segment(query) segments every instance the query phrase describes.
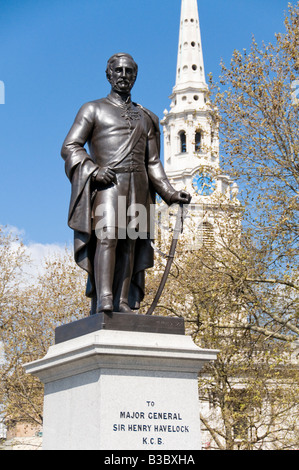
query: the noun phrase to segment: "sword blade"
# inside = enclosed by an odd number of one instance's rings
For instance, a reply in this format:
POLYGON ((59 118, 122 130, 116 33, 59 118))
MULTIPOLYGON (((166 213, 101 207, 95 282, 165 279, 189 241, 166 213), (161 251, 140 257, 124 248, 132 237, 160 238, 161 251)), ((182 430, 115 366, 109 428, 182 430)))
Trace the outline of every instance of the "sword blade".
POLYGON ((184 207, 183 209, 183 204, 180 204, 177 214, 176 218, 176 222, 175 226, 174 233, 166 266, 156 294, 154 299, 151 305, 146 314, 147 315, 151 315, 155 309, 161 296, 165 286, 173 261, 179 237, 179 235, 182 231, 183 215, 184 207))

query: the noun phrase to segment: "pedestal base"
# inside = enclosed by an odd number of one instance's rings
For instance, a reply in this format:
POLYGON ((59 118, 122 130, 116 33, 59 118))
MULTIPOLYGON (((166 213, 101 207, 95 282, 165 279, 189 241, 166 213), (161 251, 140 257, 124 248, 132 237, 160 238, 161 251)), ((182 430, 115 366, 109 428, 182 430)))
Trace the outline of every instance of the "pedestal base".
POLYGON ((171 334, 119 331, 101 329, 97 331, 59 343, 51 347, 43 359, 25 365, 26 372, 38 376, 45 385, 44 410, 43 450, 196 450, 200 449, 200 426, 197 377, 199 371, 206 362, 216 359, 217 351, 199 349, 188 336, 171 334))
POLYGON ((142 315, 131 313, 122 313, 114 312, 110 314, 100 313, 58 327, 55 331, 55 344, 63 342, 86 334, 103 329, 108 330, 141 332, 172 334, 185 334, 184 318, 174 317, 166 317, 147 315, 142 315))

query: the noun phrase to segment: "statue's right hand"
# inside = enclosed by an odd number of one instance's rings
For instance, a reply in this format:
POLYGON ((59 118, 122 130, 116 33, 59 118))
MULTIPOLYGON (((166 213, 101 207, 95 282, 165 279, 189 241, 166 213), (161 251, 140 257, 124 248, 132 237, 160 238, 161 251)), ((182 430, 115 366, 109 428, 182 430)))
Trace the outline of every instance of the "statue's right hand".
POLYGON ((94 181, 95 181, 99 183, 108 185, 109 184, 115 181, 115 172, 109 167, 103 167, 105 168, 100 168, 95 177, 94 176, 94 181))

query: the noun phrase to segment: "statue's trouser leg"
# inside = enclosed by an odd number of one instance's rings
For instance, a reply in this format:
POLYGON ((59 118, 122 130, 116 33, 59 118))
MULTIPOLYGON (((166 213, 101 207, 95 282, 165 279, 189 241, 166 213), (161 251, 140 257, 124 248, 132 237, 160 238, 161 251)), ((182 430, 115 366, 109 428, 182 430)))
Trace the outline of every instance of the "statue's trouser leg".
POLYGON ((98 238, 94 261, 95 282, 97 298, 97 312, 106 311, 113 311, 113 297, 112 290, 115 266, 115 258, 117 242, 114 232, 108 230, 105 231, 105 236, 98 238))
POLYGON ((123 274, 121 282, 120 296, 119 309, 120 312, 129 312, 131 311, 128 300, 134 264, 134 257, 136 240, 133 240, 129 238, 125 238, 127 239, 123 241, 123 261, 124 259, 123 268, 123 274))

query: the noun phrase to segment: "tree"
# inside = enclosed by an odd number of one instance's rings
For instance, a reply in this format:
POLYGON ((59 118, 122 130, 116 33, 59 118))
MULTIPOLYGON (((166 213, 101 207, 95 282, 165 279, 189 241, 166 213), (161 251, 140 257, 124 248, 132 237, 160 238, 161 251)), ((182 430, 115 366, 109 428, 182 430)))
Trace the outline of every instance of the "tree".
POLYGON ((276 34, 276 43, 259 47, 253 37, 250 53, 234 51, 230 67, 222 66, 222 75, 219 86, 213 88, 215 103, 220 112, 220 125, 223 149, 225 153, 223 160, 223 167, 240 186, 245 209, 243 223, 243 243, 250 245, 252 252, 248 250, 243 261, 244 267, 244 283, 253 303, 263 314, 258 321, 256 313, 251 315, 252 327, 277 337, 294 340, 298 335, 298 226, 299 167, 298 108, 295 104, 291 86, 298 78, 299 63, 298 59, 299 37, 299 3, 289 6, 288 15, 285 19, 286 34, 276 34))
POLYGON ((16 276, 15 271, 19 270, 21 255, 24 263, 24 250, 21 245, 16 251, 12 249, 12 236, 1 236, 0 247, 7 256, 0 259, 3 265, 0 287, 1 291, 5 293, 5 300, 1 304, 1 340, 4 344, 5 361, 0 368, 0 388, 2 401, 4 405, 7 425, 11 426, 15 423, 23 422, 41 425, 43 412, 43 387, 38 379, 24 372, 23 365, 44 356, 54 341, 55 327, 60 325, 88 315, 90 306, 85 296, 85 277, 81 270, 74 263, 72 254, 66 249, 64 256, 58 255, 53 258, 44 260, 44 267, 43 272, 33 284, 22 282, 22 275, 16 276))
POLYGON ((8 328, 12 320, 13 314, 13 310, 14 296, 22 274, 24 267, 28 261, 28 257, 26 256, 24 247, 18 236, 11 230, 5 227, 0 227, 0 310, 1 314, 0 319, 0 334, 4 329, 8 328))
MULTIPOLYGON (((6 227, 0 226, 0 340, 1 346, 6 333, 6 332, 11 330, 14 313, 14 300, 23 267, 27 260, 25 254, 24 248, 17 235, 6 227)), ((0 403, 2 403, 4 398, 4 392, 1 371, 0 373, 0 403)))

